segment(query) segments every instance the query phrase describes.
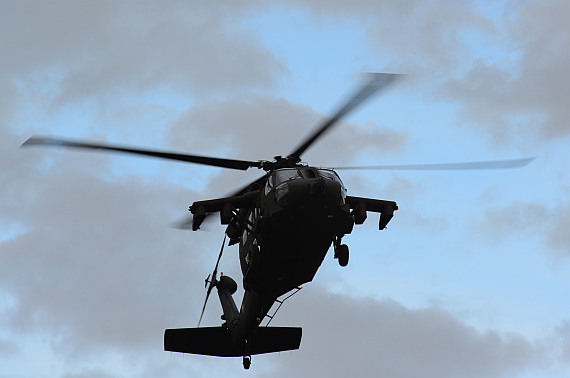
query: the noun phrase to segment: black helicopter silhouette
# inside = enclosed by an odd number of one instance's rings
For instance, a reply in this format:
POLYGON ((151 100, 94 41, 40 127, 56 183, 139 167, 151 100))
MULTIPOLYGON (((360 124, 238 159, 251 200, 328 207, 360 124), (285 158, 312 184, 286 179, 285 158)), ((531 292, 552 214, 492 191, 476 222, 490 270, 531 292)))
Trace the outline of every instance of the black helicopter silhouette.
POLYGON ((164 336, 164 349, 168 351, 227 357, 243 357, 243 365, 247 369, 251 366, 251 355, 298 349, 301 341, 301 328, 260 326, 270 309, 279 298, 313 279, 331 245, 334 247, 334 256, 341 266, 347 266, 349 258, 349 249, 342 241, 343 236, 352 232, 353 226, 362 224, 367 219, 367 212, 380 213, 379 230, 384 229, 398 208, 395 201, 349 196, 335 169, 415 169, 491 169, 521 167, 531 162, 534 158, 463 163, 360 167, 319 168, 301 163, 301 155, 342 118, 375 93, 392 83, 401 75, 382 73, 372 73, 364 84, 328 119, 311 134, 291 153, 285 157, 278 156, 272 161, 246 161, 131 148, 46 137, 31 137, 21 146, 44 145, 129 153, 238 170, 246 170, 253 167, 266 171, 263 176, 227 197, 194 202, 189 208, 193 216, 191 223, 192 230, 198 230, 208 214, 219 212, 221 224, 227 225, 222 246, 213 272, 206 280, 207 292, 197 328, 167 329, 164 336), (228 276, 216 276, 227 235, 230 245, 239 243, 239 257, 243 278, 244 297, 239 311, 232 296, 238 288, 236 282, 228 276), (223 311, 223 325, 216 327, 199 327, 210 293, 216 287, 223 311))

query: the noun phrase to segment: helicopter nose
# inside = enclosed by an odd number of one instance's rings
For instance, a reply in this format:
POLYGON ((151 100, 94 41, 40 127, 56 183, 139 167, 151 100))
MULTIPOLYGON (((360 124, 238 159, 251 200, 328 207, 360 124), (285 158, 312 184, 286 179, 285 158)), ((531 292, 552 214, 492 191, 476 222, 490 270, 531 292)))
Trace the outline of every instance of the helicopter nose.
MULTIPOLYGON (((287 207, 290 209, 304 209, 308 207, 316 207, 333 208, 343 204, 343 199, 341 195, 341 191, 340 184, 334 181, 321 178, 305 179, 291 180, 287 182, 287 186, 282 189, 283 194, 279 193, 281 198, 277 198, 279 204, 283 207, 287 207)), ((278 195, 276 189, 276 196, 278 195)))
POLYGON ((342 204, 341 189, 338 183, 334 181, 321 178, 317 178, 309 186, 309 192, 307 197, 308 201, 308 204, 315 206, 321 206, 331 208, 342 204))
POLYGON ((310 192, 309 194, 311 198, 317 199, 325 197, 327 193, 327 184, 326 180, 322 178, 319 178, 310 184, 310 192))

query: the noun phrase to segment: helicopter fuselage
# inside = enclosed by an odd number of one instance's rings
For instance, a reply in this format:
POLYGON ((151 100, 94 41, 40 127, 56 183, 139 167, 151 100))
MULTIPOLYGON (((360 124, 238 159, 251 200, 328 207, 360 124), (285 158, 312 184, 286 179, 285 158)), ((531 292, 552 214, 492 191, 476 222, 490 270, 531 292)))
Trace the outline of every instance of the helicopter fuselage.
POLYGON ((308 168, 278 170, 271 175, 259 194, 257 206, 247 210, 247 221, 240 238, 240 262, 244 279, 244 288, 255 292, 271 301, 304 283, 311 281, 322 262, 331 244, 352 230, 353 221, 350 209, 345 200, 347 192, 335 172, 308 168))
POLYGON ((233 333, 238 340, 247 336, 259 325, 277 298, 313 279, 331 245, 335 246, 335 256, 344 267, 348 261, 348 247, 341 244, 342 237, 352 232, 353 226, 364 222, 367 210, 381 212, 380 229, 383 229, 397 207, 394 202, 347 196, 345 187, 337 174, 332 170, 303 166, 273 170, 262 182, 257 182, 242 195, 218 199, 195 202, 190 208, 194 215, 194 229, 198 229, 208 212, 220 211, 221 223, 228 224, 226 232, 230 239, 230 245, 239 243, 239 257, 243 278, 244 296, 238 318, 228 327, 236 329, 233 333), (343 246, 346 250, 346 263, 342 263, 336 252, 343 246))
MULTIPOLYGON (((233 345, 247 345, 248 335, 253 334, 277 298, 313 279, 332 243, 351 231, 354 223, 350 208, 346 203, 346 191, 339 177, 332 171, 319 170, 311 168, 294 168, 274 171, 269 177, 262 189, 258 190, 257 200, 254 206, 240 209, 228 226, 228 233, 233 243, 239 242, 239 257, 243 276, 244 296, 238 317, 233 316, 224 309, 225 318, 233 317, 232 322, 226 322, 233 345)), ((217 290, 221 301, 229 296, 221 290, 217 290)))

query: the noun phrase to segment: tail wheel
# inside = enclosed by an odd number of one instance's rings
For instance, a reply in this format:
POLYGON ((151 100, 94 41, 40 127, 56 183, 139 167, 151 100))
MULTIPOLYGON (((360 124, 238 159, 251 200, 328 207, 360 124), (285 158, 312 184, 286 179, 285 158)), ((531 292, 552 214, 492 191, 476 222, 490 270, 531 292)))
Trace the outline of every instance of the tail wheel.
POLYGON ((244 356, 243 359, 243 365, 246 370, 250 368, 251 364, 251 356, 244 356))

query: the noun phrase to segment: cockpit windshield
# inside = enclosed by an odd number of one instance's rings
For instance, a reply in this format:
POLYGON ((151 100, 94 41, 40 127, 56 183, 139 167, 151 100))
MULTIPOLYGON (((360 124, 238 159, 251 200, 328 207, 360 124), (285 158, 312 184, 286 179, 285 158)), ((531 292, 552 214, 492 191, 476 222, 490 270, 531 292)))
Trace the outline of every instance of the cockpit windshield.
POLYGON ((343 197, 346 196, 346 191, 347 191, 342 182, 340 178, 337 174, 337 173, 331 170, 323 169, 318 169, 317 172, 318 176, 327 179, 333 180, 339 183, 340 184, 343 197))
POLYGON ((296 169, 282 169, 275 172, 275 186, 279 185, 283 182, 294 179, 301 178, 300 172, 296 169))
MULTIPOLYGON (((344 197, 346 194, 346 190, 338 175, 334 171, 326 169, 317 169, 309 167, 300 167, 298 168, 292 168, 280 169, 275 172, 275 178, 274 185, 276 187, 285 182, 290 180, 316 178, 320 177, 329 180, 337 181, 340 185, 344 197)), ((268 184, 266 188, 266 192, 270 190, 273 186, 272 180, 268 180, 268 184)))
POLYGON ((317 172, 318 172, 318 176, 321 177, 332 180, 342 183, 340 179, 336 173, 334 171, 330 170, 319 169, 317 172))

